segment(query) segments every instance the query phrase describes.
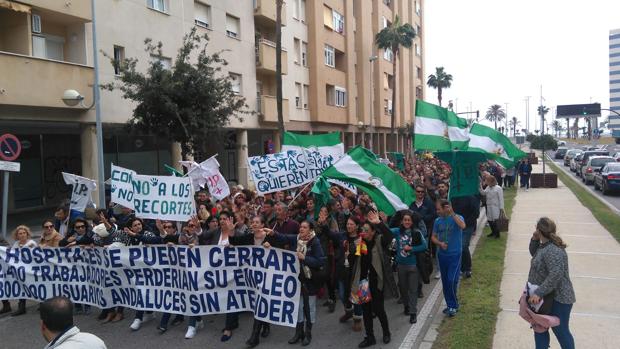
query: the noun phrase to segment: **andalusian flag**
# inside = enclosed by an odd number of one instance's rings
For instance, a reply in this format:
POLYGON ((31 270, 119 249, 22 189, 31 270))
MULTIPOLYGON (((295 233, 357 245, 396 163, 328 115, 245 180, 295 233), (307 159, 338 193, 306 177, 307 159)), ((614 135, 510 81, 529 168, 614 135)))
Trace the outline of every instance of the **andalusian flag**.
POLYGON ((490 157, 504 167, 507 168, 514 166, 515 162, 522 158, 527 157, 526 153, 520 150, 517 146, 512 143, 508 137, 492 128, 481 125, 476 123, 471 127, 469 135, 470 138, 468 150, 479 151, 490 154, 490 157))
POLYGON ((309 135, 286 132, 284 134, 281 152, 285 152, 289 150, 297 150, 302 153, 302 148, 309 150, 317 150, 323 157, 327 158, 331 156, 334 162, 344 155, 344 145, 342 142, 340 132, 335 132, 324 134, 309 135))
POLYGON ((441 107, 436 105, 419 100, 416 101, 415 136, 414 148, 417 150, 442 151, 447 151, 451 150, 451 145, 448 136, 447 123, 447 109, 441 107))
POLYGON ((399 210, 408 209, 409 205, 415 200, 415 194, 412 188, 402 177, 385 165, 378 162, 369 155, 367 150, 360 146, 357 146, 348 152, 338 161, 332 166, 326 169, 321 175, 313 187, 312 192, 319 196, 326 196, 325 189, 329 187, 324 183, 328 179, 336 179, 353 184, 370 196, 379 210, 384 212, 388 215, 392 215, 399 210))
POLYGON ((467 148, 469 139, 468 125, 466 119, 460 118, 453 112, 445 108, 419 100, 416 100, 416 107, 415 134, 415 149, 435 151, 446 151, 456 149, 462 150, 467 148))

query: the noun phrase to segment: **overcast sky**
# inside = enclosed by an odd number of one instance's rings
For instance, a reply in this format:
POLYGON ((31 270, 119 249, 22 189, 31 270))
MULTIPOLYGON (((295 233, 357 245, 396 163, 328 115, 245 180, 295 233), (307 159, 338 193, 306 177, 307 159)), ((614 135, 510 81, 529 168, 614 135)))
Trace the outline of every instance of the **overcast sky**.
MULTIPOLYGON (((424 9, 426 50, 425 54, 426 76, 434 72, 436 66, 443 66, 447 72, 453 75, 452 87, 443 93, 443 106, 453 99, 459 112, 470 111, 470 102, 473 110, 480 109, 481 119, 491 104, 500 104, 504 108, 507 101, 509 117, 516 116, 521 120, 520 128, 525 128, 525 97, 530 95, 530 130, 539 129, 539 123, 534 125, 536 109, 540 102, 540 85, 547 106, 555 113, 555 106, 559 104, 575 104, 599 102, 602 108, 609 108, 609 31, 620 27, 620 0, 426 0, 424 9)), ((427 88, 426 101, 437 103, 437 90, 427 88)))

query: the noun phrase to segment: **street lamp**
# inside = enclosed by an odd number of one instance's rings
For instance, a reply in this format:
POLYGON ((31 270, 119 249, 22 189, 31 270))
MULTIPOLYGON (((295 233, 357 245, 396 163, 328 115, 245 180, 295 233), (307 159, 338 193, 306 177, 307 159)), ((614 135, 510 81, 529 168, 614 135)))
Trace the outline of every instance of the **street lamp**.
POLYGON ((361 143, 364 148, 365 146, 365 133, 366 127, 365 123, 361 120, 359 120, 357 125, 360 130, 361 130, 362 134, 362 138, 361 143))
POLYGON ((93 103, 87 107, 83 104, 84 97, 77 91, 72 89, 64 91, 62 99, 67 106, 75 106, 79 104, 88 110, 95 107, 96 117, 97 153, 98 170, 99 204, 99 208, 106 208, 105 202, 104 165, 103 144, 100 102, 98 55, 97 41, 95 0, 91 0, 92 28, 93 52, 94 84, 93 82, 93 103))
POLYGON ((370 70, 370 99, 369 97, 370 108, 369 112, 370 118, 370 132, 369 146, 372 151, 373 149, 373 143, 374 123, 374 112, 373 105, 374 91, 373 76, 372 71, 373 73, 373 62, 377 60, 379 56, 373 55, 369 56, 370 70))

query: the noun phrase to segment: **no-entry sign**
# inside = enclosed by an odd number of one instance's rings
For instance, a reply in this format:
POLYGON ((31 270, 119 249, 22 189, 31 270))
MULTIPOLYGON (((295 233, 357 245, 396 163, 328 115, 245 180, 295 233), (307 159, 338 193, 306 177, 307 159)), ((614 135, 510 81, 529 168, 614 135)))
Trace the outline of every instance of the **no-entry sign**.
POLYGON ((0 137, 0 159, 7 161, 12 161, 16 160, 19 156, 21 152, 21 144, 17 137, 11 134, 5 134, 0 137))

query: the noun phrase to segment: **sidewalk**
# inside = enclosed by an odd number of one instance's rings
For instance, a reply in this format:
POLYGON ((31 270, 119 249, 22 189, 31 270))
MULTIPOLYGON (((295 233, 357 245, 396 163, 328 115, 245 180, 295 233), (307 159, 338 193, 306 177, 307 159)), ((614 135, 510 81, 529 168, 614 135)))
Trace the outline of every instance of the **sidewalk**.
MULTIPOLYGON (((556 222, 559 234, 568 245, 567 250, 569 261, 571 279, 575 290, 577 301, 572 310, 570 326, 578 348, 618 348, 620 341, 620 303, 617 298, 620 287, 620 244, 598 222, 591 213, 562 182, 558 181, 558 189, 541 189, 519 190, 510 223, 505 260, 505 266, 500 291, 500 307, 493 344, 493 348, 534 348, 533 332, 525 321, 519 317, 517 302, 527 280, 531 257, 528 250, 528 244, 538 218, 548 216, 556 222)), ((555 336, 551 334, 551 348, 560 348, 555 336)), ((533 173, 542 173, 542 164, 533 166, 533 173)))

